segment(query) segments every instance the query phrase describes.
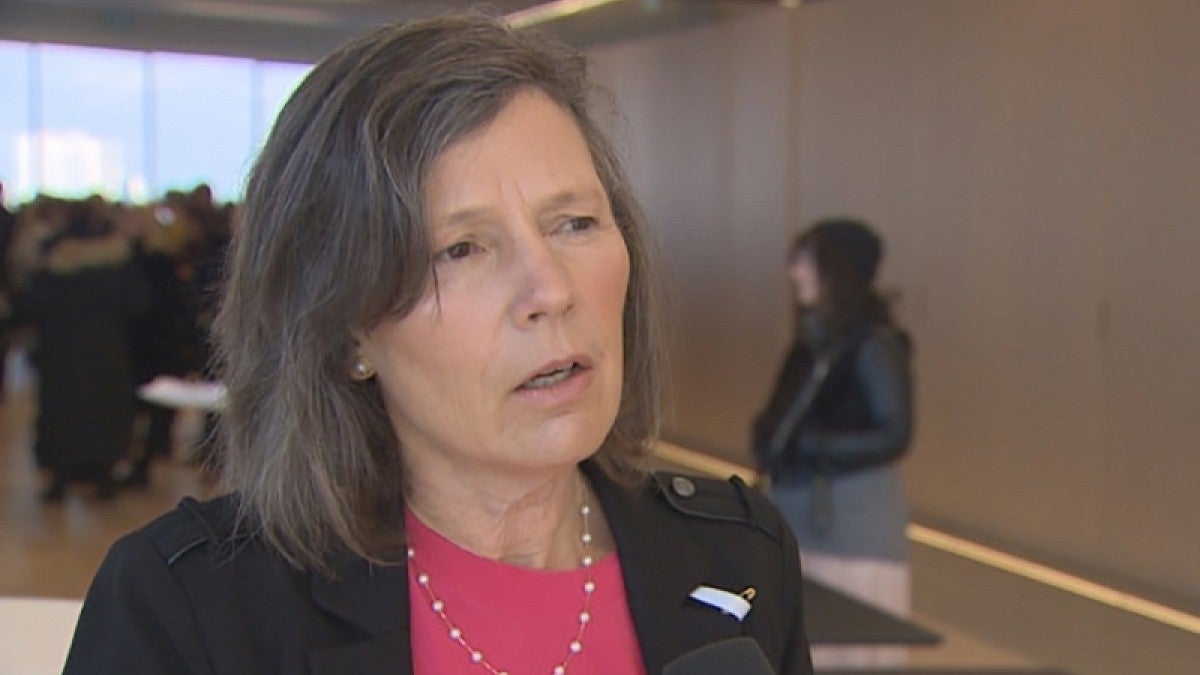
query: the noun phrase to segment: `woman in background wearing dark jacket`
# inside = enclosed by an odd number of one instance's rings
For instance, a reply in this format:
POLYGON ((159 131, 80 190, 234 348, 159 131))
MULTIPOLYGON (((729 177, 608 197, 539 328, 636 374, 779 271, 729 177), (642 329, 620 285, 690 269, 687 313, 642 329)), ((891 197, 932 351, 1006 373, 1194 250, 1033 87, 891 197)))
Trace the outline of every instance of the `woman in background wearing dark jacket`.
MULTIPOLYGON (((909 338, 892 323, 887 306, 873 286, 882 255, 882 241, 867 225, 851 219, 822 220, 798 235, 789 249, 789 274, 794 284, 797 313, 797 335, 768 404, 753 425, 753 442, 760 469, 771 477, 771 495, 796 533, 807 575, 900 616, 909 614, 909 580, 906 537, 907 511, 897 460, 906 452, 912 435, 912 391, 909 338)), ((904 651, 892 648, 855 648, 827 656, 814 652, 814 664, 860 666, 902 661, 904 651)))
POLYGON ((129 327, 134 318, 147 308, 150 293, 145 280, 131 262, 131 243, 114 229, 102 206, 94 201, 68 204, 66 230, 45 243, 40 269, 33 274, 22 302, 37 329, 37 349, 33 359, 40 379, 36 428, 35 454, 39 466, 50 471, 50 483, 42 496, 46 502, 62 501, 69 481, 79 479, 95 480, 100 498, 111 498, 115 490, 111 468, 126 454, 131 440, 135 402, 133 365, 131 361, 129 327))

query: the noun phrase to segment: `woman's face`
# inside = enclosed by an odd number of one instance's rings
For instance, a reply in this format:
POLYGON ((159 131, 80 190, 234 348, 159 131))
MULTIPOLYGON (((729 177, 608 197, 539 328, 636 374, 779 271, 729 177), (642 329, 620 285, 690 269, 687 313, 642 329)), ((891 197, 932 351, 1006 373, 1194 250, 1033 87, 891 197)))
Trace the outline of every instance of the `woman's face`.
POLYGON ((793 261, 789 267, 789 275, 794 285, 797 302, 804 307, 814 307, 820 299, 820 278, 816 263, 811 249, 804 248, 798 251, 793 261))
POLYGON ((623 365, 623 312, 629 276, 629 256, 584 139, 571 116, 540 91, 520 91, 492 122, 449 146, 432 166, 425 194, 436 282, 408 316, 386 321, 357 337, 362 354, 374 365, 388 412, 404 450, 407 464, 435 462, 464 471, 523 473, 574 464, 595 452, 613 425, 621 397, 623 365))

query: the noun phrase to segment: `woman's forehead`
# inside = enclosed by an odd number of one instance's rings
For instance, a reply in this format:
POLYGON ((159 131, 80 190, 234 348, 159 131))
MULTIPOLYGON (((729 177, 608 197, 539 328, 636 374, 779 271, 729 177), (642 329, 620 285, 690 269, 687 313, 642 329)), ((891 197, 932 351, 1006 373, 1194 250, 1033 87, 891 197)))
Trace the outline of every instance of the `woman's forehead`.
POLYGON ((457 220, 500 205, 521 202, 531 206, 550 207, 568 201, 604 199, 604 190, 598 176, 586 141, 572 114, 539 90, 527 90, 514 96, 491 121, 447 147, 432 163, 425 189, 426 206, 432 222, 457 220))

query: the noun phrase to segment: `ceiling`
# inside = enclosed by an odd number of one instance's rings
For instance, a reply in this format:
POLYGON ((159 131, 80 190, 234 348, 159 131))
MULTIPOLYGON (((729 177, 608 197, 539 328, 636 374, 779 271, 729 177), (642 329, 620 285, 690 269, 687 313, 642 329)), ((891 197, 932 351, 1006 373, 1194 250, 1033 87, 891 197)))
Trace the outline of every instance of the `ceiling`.
MULTIPOLYGON (((352 37, 377 25, 480 6, 476 0, 0 0, 0 39, 156 50, 223 54, 292 61, 313 61, 352 37)), ((545 21, 541 26, 582 47, 685 27, 709 21, 772 0, 614 0, 591 9, 545 21)), ((545 0, 491 0, 484 5, 490 12, 505 14, 525 10, 544 12, 556 4, 545 0)))

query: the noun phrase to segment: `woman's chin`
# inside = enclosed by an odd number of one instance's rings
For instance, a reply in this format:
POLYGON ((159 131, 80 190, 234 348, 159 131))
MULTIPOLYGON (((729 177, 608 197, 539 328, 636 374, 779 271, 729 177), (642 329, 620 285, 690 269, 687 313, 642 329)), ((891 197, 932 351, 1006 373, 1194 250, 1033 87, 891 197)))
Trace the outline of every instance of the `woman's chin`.
POLYGON ((605 424, 593 421, 558 419, 549 422, 529 437, 527 441, 520 444, 525 450, 513 449, 528 460, 531 466, 537 466, 549 468, 573 465, 592 457, 599 449, 612 426, 611 420, 605 424))

